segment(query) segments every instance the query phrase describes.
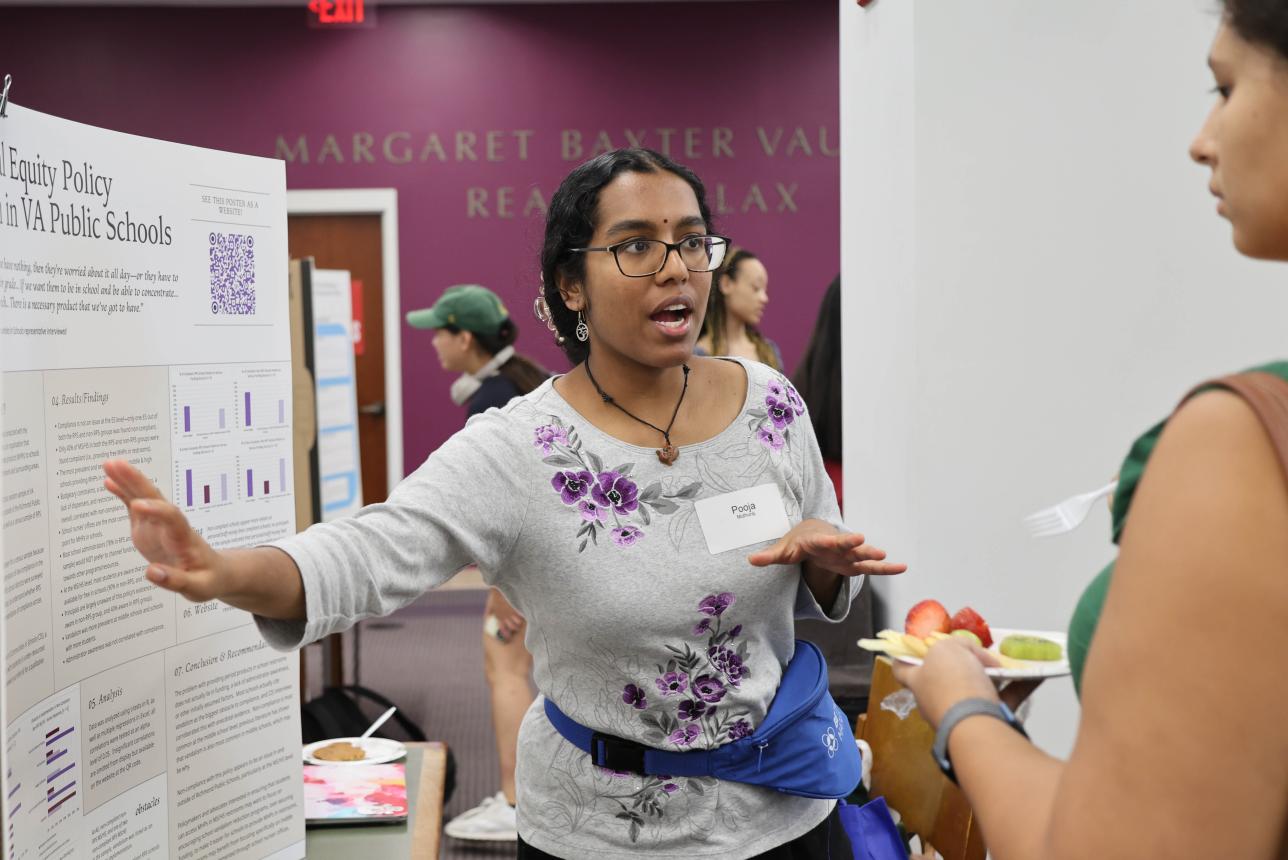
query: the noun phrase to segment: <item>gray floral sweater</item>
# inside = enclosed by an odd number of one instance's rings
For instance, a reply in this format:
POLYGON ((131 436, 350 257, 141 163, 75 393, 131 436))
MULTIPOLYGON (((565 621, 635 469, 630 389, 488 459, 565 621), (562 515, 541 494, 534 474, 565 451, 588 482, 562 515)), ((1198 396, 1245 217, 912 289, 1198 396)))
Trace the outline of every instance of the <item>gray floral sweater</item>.
MULTIPOLYGON (((276 544, 295 558, 304 579, 308 621, 291 623, 256 619, 269 643, 282 649, 298 647, 371 616, 391 613, 473 561, 526 617, 537 687, 569 716, 597 730, 660 748, 680 750, 712 748, 749 734, 763 718, 793 649, 793 617, 843 619, 856 590, 847 578, 834 606, 825 612, 814 600, 796 567, 752 568, 745 558, 764 543, 711 554, 694 501, 767 484, 777 485, 790 523, 813 517, 841 526, 839 512, 804 405, 786 378, 762 364, 740 361, 749 376, 747 399, 738 420, 707 442, 683 447, 673 467, 660 464, 653 449, 628 445, 602 433, 578 414, 549 384, 474 418, 396 488, 387 501, 276 544)), ((540 696, 521 726, 517 775, 519 833, 534 848, 568 859, 631 856, 749 858, 802 835, 827 817, 833 803, 710 778, 644 777, 597 768, 549 725, 540 696)))

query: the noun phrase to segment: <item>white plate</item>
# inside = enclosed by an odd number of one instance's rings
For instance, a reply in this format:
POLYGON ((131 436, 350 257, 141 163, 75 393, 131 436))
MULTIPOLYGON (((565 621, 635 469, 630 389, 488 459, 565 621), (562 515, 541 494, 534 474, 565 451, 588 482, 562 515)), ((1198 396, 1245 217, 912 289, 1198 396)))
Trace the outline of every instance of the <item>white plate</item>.
POLYGON ((303 757, 306 762, 317 765, 334 766, 377 764, 395 761, 406 755, 406 747, 401 742, 384 738, 372 737, 366 738, 346 737, 323 740, 306 745, 303 749, 303 757), (355 761, 331 761, 315 758, 313 753, 320 748, 339 742, 347 742, 363 750, 366 755, 363 759, 355 761))
MULTIPOLYGON (((1060 644, 1064 655, 1062 659, 1054 661, 1016 661, 1023 665, 1015 668, 989 667, 984 670, 989 677, 1008 680, 1053 678, 1071 674, 1068 656, 1067 635, 1060 631, 1043 631, 1002 628, 990 628, 994 642, 989 650, 997 654, 999 644, 1007 635, 1016 634, 1038 636, 1060 644)), ((921 665, 923 661, 919 658, 899 656, 892 658, 913 665, 921 665)))

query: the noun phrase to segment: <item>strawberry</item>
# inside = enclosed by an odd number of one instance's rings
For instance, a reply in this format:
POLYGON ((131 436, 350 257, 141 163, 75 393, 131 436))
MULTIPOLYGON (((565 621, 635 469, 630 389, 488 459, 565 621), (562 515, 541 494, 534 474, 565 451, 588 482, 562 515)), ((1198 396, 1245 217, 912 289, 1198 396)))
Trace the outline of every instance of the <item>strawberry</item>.
POLYGON ((905 633, 925 640, 933 632, 948 633, 950 629, 948 612, 942 604, 932 599, 928 599, 918 603, 908 612, 905 623, 905 633))
POLYGON ((988 626, 985 621, 976 611, 969 607, 964 607, 951 617, 950 626, 951 630, 966 630, 976 635, 984 648, 991 647, 993 640, 988 626))

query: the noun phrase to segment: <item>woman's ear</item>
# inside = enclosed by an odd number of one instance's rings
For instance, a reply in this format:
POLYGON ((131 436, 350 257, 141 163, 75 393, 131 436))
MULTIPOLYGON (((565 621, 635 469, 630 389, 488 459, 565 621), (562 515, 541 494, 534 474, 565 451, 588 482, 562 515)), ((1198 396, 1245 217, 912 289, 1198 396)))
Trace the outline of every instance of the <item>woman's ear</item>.
POLYGON ((734 288, 734 281, 729 275, 722 273, 717 276, 717 282, 715 285, 722 295, 727 297, 731 294, 734 288))
POLYGON ((579 282, 574 282, 568 279, 561 274, 558 281, 558 291, 566 307, 574 313, 585 310, 587 306, 582 286, 579 282))

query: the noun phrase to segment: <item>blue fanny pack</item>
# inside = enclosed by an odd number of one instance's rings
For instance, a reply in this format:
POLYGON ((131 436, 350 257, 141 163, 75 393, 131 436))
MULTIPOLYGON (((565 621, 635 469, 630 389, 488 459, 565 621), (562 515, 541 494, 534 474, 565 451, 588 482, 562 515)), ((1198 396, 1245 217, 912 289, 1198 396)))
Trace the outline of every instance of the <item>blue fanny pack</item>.
POLYGON ((707 776, 770 788, 789 794, 814 798, 844 798, 853 791, 861 779, 861 759, 848 720, 829 694, 826 663, 817 646, 797 639, 795 654, 783 673, 779 688, 763 721, 751 735, 710 750, 666 751, 589 729, 565 714, 547 697, 544 710, 553 726, 570 743, 589 754, 595 766, 650 775, 683 776, 707 776))

